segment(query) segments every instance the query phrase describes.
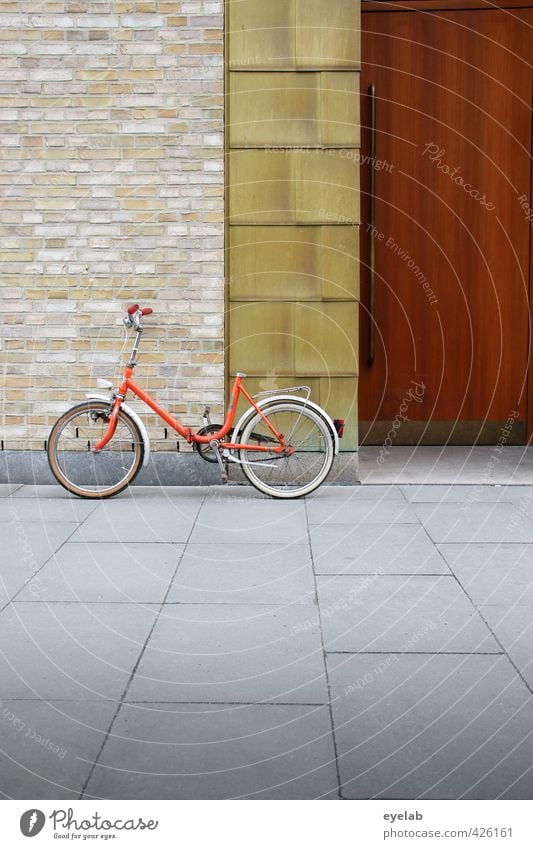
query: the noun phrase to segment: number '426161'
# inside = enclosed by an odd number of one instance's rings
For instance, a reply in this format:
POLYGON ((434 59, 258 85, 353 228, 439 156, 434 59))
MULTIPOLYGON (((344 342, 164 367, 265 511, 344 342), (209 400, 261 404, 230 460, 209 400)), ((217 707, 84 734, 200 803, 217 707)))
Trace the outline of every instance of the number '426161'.
POLYGON ((495 827, 484 828, 476 827, 469 832, 469 836, 481 838, 512 838, 512 827, 505 827, 501 828, 495 827))

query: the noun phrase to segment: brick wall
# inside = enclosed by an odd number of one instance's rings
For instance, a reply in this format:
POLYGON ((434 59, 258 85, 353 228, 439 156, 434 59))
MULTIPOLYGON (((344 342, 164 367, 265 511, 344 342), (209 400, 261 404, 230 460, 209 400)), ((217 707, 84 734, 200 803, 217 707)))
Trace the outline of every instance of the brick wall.
MULTIPOLYGON (((198 425, 204 403, 220 408, 223 398, 223 0, 177 2, 24 2, 0 2, 0 277, 2 308, 0 339, 5 400, 2 406, 4 449, 41 448, 52 423, 70 402, 79 401, 98 376, 116 378, 122 342, 118 322, 125 304, 136 299, 154 307, 153 330, 146 331, 136 380, 187 423, 198 425)), ((148 416, 147 423, 154 439, 163 437, 163 427, 148 416)))

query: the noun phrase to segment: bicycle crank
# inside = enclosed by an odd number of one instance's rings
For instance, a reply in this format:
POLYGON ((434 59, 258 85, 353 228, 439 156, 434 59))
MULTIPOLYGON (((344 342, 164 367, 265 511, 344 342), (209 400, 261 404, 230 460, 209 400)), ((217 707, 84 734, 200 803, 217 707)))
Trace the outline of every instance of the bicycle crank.
MULTIPOLYGON (((214 451, 210 443, 197 443, 193 443, 193 448, 201 457, 201 458, 207 462, 216 464, 218 461, 214 451)), ((217 433, 222 429, 222 425, 214 424, 210 424, 198 430, 198 435, 203 436, 217 433)))
POLYGON ((220 444, 218 440, 214 439, 210 441, 209 446, 212 450, 215 456, 221 472, 222 483, 227 484, 229 479, 221 456, 219 446, 220 444))

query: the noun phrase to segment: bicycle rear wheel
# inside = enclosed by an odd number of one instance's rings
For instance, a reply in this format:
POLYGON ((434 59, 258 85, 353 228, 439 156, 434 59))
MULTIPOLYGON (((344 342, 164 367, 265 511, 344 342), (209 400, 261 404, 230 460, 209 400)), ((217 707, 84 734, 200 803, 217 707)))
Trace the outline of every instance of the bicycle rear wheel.
POLYGON ((326 478, 334 462, 334 444, 332 435, 326 421, 312 409, 298 403, 279 401, 262 408, 262 412, 269 420, 278 433, 282 434, 288 445, 294 450, 289 456, 281 456, 273 450, 280 445, 261 416, 257 414, 247 421, 243 430, 241 440, 243 444, 256 445, 273 449, 267 452, 258 452, 242 449, 239 453, 244 473, 252 485, 262 492, 277 498, 296 498, 312 493, 326 478))
POLYGON ((141 468, 144 456, 144 445, 142 435, 135 421, 124 411, 120 410, 115 433, 105 448, 96 453, 91 450, 103 437, 108 427, 110 404, 104 401, 91 400, 74 407, 65 413, 52 428, 48 442, 48 458, 52 472, 59 483, 73 494, 87 498, 105 498, 119 493, 131 483, 141 468))

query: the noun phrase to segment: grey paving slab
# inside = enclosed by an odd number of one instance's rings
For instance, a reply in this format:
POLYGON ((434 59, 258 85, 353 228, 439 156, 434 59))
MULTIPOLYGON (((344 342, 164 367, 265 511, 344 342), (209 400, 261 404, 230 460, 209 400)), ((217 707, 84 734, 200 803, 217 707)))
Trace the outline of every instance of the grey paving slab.
POLYGON ((439 546, 439 550, 466 591, 476 605, 489 604, 506 604, 512 606, 516 604, 533 604, 533 545, 520 544, 445 544, 439 546))
POLYGON ((327 651, 346 652, 394 652, 403 651, 426 652, 501 652, 500 648, 467 597, 452 576, 375 576, 321 576, 317 578, 319 602, 325 647, 327 651))
POLYGON ((90 772, 91 762, 95 760, 102 745, 116 708, 116 703, 103 701, 83 702, 49 702, 30 700, 5 700, 0 700, 0 794, 4 797, 15 799, 70 799, 78 797, 90 772))
POLYGON ((167 602, 271 604, 275 605, 296 602, 313 602, 315 598, 315 587, 309 545, 269 545, 189 544, 169 593, 167 602))
POLYGON ((19 484, 14 484, 0 483, 0 497, 5 497, 14 495, 17 489, 19 489, 21 485, 19 484))
POLYGON ((0 523, 23 522, 36 522, 44 526, 56 522, 83 522, 96 508, 96 504, 90 500, 78 499, 49 498, 43 499, 25 499, 5 498, 0 501, 0 523))
POLYGON ((2 695, 6 698, 42 698, 50 700, 65 699, 83 700, 93 698, 116 700, 122 693, 155 619, 157 609, 148 605, 59 603, 55 604, 14 602, 0 614, 0 679, 2 683, 2 695))
POLYGON ((238 605, 193 605, 180 604, 164 606, 126 696, 128 701, 149 700, 153 701, 244 702, 326 703, 328 699, 323 656, 316 605, 303 604, 281 607, 238 605))
POLYGON ((434 544, 421 525, 392 523, 373 523, 368 525, 361 525, 354 528, 348 525, 323 525, 310 527, 310 534, 315 570, 319 574, 393 574, 397 573, 406 574, 426 573, 437 574, 450 574, 450 570, 434 544))
POLYGON ((173 504, 177 498, 179 500, 183 499, 192 503, 201 503, 208 493, 210 488, 206 486, 157 486, 133 485, 118 495, 123 500, 139 500, 144 502, 147 499, 159 499, 163 498, 168 500, 173 504))
MULTIPOLYGON (((136 499, 157 498, 163 497, 168 498, 184 497, 191 500, 204 499, 209 487, 165 486, 140 486, 134 485, 112 497, 113 502, 136 499)), ((20 485, 13 497, 20 498, 63 498, 80 501, 80 497, 74 496, 58 484, 41 485, 25 484, 20 485)))
POLYGON ((262 493, 250 485, 245 481, 237 484, 231 482, 227 485, 214 485, 209 487, 207 497, 208 503, 231 503, 241 501, 269 501, 273 500, 268 496, 262 493))
POLYGON ((354 526, 375 523, 418 523, 418 519, 411 506, 404 500, 383 498, 378 500, 374 499, 352 499, 347 501, 329 500, 320 501, 316 499, 309 502, 307 506, 310 524, 347 524, 354 526))
POLYGON ((434 542, 441 543, 468 542, 474 543, 491 542, 533 542, 533 520, 522 515, 512 503, 488 504, 475 503, 469 504, 446 503, 442 504, 414 503, 412 507, 434 542))
POLYGON ((360 478, 363 483, 432 484, 485 484, 489 483, 512 484, 533 484, 533 447, 517 446, 504 446, 497 453, 498 462, 494 462, 494 446, 420 446, 392 446, 383 463, 378 462, 383 449, 379 446, 362 447, 358 453, 360 478))
POLYGON ((508 500, 522 502, 531 505, 533 504, 533 486, 528 485, 512 484, 502 487, 505 493, 505 496, 508 500))
POLYGON ((531 607, 519 605, 511 606, 487 605, 480 608, 481 613, 511 659, 531 689, 533 689, 533 618, 531 614, 531 607))
POLYGON ((529 518, 533 517, 533 487, 516 487, 507 487, 508 498, 520 512, 523 515, 529 518))
POLYGON ((43 499, 47 498, 58 499, 67 499, 79 501, 82 500, 77 496, 75 496, 58 484, 21 484, 13 494, 13 498, 22 498, 43 499))
POLYGON ((2 550, 2 564, 0 568, 0 606, 12 598, 38 571, 42 566, 76 530, 77 522, 58 522, 50 523, 45 530, 39 522, 13 522, 0 525, 0 538, 2 550))
MULTIPOLYGON (((108 724, 146 642, 194 521, 198 521, 163 609, 92 780, 90 793, 102 798, 335 798, 337 793, 322 640, 314 591, 313 564, 317 577, 324 639, 328 653, 342 776, 347 797, 418 798, 532 798, 533 627, 531 623, 533 549, 533 486, 480 486, 474 485, 322 487, 304 502, 276 502, 247 487, 135 487, 104 503, 76 500, 59 487, 22 486, 0 504, 8 520, 1 521, 3 599, 21 593, 0 615, 0 763, 9 785, 0 783, 0 793, 18 798, 75 798, 88 774, 108 724), (13 505, 21 520, 12 521, 13 505)), ((487 453, 468 466, 481 474, 487 453)), ((458 471, 459 454, 448 468, 458 471)))
POLYGON ((533 794, 533 706, 530 694, 505 656, 436 656, 396 655, 384 672, 379 672, 375 655, 330 656, 328 660, 336 744, 338 753, 343 797, 355 799, 377 798, 390 799, 531 799, 533 794))
POLYGON ((122 707, 84 797, 151 799, 305 799, 338 798, 338 784, 328 708, 279 705, 182 705, 155 704, 148 706, 127 705, 122 707))
POLYGON ((402 493, 409 502, 439 503, 456 502, 467 504, 480 503, 494 503, 513 500, 509 492, 512 488, 499 485, 454 485, 405 485, 401 487, 402 493))
POLYGON ((369 500, 382 500, 380 499, 406 501, 401 487, 394 485, 384 485, 360 484, 356 486, 323 485, 306 497, 309 502, 313 501, 336 500, 350 501, 354 499, 369 500))
POLYGON ((230 503, 207 501, 201 510, 190 541, 196 543, 216 542, 220 544, 231 543, 252 543, 256 544, 287 543, 303 544, 307 542, 307 523, 304 503, 299 501, 291 502, 282 502, 271 499, 252 500, 230 503))
POLYGON ((136 602, 155 603, 163 601, 183 550, 183 545, 147 543, 67 543, 46 565, 18 596, 16 600, 104 602, 136 602))
POLYGON ((99 505, 75 535, 72 541, 123 542, 186 542, 189 536, 200 507, 201 501, 197 499, 188 499, 184 497, 173 499, 162 498, 132 499, 114 501, 110 499, 99 505))

